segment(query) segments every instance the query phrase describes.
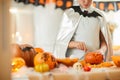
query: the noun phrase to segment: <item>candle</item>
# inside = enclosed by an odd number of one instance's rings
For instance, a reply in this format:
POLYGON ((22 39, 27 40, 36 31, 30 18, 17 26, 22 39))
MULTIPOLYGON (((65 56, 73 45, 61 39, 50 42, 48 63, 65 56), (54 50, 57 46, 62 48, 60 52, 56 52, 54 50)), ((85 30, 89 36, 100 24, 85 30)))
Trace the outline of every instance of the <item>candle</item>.
POLYGON ((16 32, 15 37, 16 43, 22 43, 22 38, 19 32, 16 32))

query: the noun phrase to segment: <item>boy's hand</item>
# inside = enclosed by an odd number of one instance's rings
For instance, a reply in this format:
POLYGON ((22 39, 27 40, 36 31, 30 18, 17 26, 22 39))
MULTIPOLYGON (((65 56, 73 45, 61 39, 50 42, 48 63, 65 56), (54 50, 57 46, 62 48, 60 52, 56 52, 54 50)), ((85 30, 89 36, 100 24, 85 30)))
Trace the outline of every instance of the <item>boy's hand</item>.
POLYGON ((69 44, 69 48, 76 48, 82 50, 86 52, 87 50, 86 44, 83 42, 75 41, 71 41, 69 44))

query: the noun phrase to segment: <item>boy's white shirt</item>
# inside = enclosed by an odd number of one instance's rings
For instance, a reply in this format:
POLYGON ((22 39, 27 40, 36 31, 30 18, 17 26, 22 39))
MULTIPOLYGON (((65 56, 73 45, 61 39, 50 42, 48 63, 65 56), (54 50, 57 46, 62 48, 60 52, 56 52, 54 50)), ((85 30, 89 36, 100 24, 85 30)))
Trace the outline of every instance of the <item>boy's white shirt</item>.
MULTIPOLYGON (((60 58, 64 58, 66 57, 66 53, 68 46, 69 43, 75 31, 78 26, 78 24, 80 20, 82 15, 79 15, 79 13, 74 11, 71 7, 70 9, 67 9, 63 15, 63 17, 60 27, 60 29, 57 36, 55 47, 54 52, 53 52, 55 57, 60 58)), ((108 49, 107 52, 109 54, 105 55, 107 56, 106 59, 107 61, 111 60, 111 57, 113 53, 112 48, 111 42, 110 33, 106 24, 106 22, 105 18, 103 18, 104 16, 102 12, 99 10, 91 6, 91 7, 90 9, 95 11, 102 15, 103 17, 99 17, 99 19, 101 23, 101 30, 104 36, 105 40, 107 44, 108 49)))

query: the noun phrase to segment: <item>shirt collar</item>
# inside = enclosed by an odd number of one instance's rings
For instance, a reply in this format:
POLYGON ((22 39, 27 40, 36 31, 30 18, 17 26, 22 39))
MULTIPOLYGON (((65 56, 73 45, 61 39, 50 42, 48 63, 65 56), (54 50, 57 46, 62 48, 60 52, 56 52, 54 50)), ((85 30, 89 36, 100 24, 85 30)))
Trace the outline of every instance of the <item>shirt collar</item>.
POLYGON ((92 13, 93 11, 92 6, 88 7, 90 8, 85 9, 81 7, 80 7, 83 13, 85 10, 88 11, 88 13, 92 13))

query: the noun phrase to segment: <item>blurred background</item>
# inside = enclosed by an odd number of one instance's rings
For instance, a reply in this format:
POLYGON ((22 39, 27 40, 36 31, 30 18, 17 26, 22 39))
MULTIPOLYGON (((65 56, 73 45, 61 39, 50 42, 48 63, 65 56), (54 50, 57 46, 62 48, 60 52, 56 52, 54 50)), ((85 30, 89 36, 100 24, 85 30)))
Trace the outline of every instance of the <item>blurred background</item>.
MULTIPOLYGON (((11 2, 11 6, 10 10, 12 19, 11 22, 11 24, 13 28, 12 30, 13 34, 12 33, 13 42, 15 41, 19 43, 27 43, 35 45, 34 44, 34 40, 33 35, 34 37, 34 31, 33 33, 35 26, 35 24, 33 18, 34 20, 34 15, 35 7, 38 7, 38 5, 36 6, 32 4, 27 3, 25 4, 24 2, 20 2, 16 0, 15 2, 14 0, 11 2), (16 36, 16 41, 15 39, 16 36)), ((105 13, 108 24, 109 25, 112 36, 113 41, 113 45, 120 45, 120 22, 119 24, 120 16, 119 18, 120 14, 120 0, 93 0, 93 6, 94 6, 100 9, 105 13)), ((77 0, 74 0, 73 3, 74 6, 78 5, 77 2, 77 0)), ((66 7, 59 7, 63 9, 66 7)))

